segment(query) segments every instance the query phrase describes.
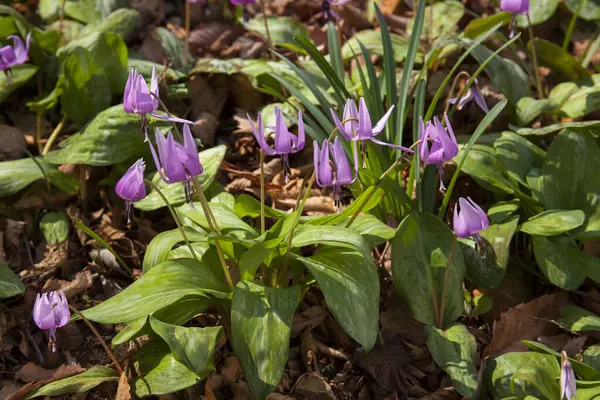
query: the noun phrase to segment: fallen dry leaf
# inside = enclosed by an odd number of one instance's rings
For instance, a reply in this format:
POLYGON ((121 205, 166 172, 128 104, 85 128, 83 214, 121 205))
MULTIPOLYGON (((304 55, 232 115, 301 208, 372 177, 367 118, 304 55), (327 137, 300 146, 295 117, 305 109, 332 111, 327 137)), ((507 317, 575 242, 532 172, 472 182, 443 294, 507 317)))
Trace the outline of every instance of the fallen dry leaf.
POLYGON ((78 272, 73 280, 69 281, 53 279, 49 279, 43 287, 42 292, 55 291, 63 291, 67 298, 71 298, 77 294, 82 292, 92 287, 93 283, 92 273, 88 270, 83 270, 85 271, 78 272))
POLYGON ((495 357, 508 352, 509 349, 513 351, 525 350, 526 346, 520 343, 521 340, 535 340, 541 335, 550 336, 558 332, 559 330, 555 323, 551 322, 559 315, 561 309, 569 302, 569 295, 565 292, 558 293, 541 296, 527 303, 521 304, 509 310, 501 315, 499 320, 493 323, 492 340, 483 353, 483 357, 495 357))
POLYGON ((313 306, 299 313, 295 313, 291 329, 291 337, 295 337, 299 335, 302 330, 306 327, 313 329, 319 325, 327 318, 328 314, 326 310, 319 306, 313 306))
POLYGON ((381 333, 384 343, 398 336, 404 340, 419 346, 423 346, 426 342, 426 338, 423 324, 414 319, 405 301, 399 296, 394 287, 385 305, 385 309, 380 312, 381 333))
POLYGON ((122 374, 121 374, 119 382, 116 396, 115 400, 131 400, 131 396, 130 389, 129 380, 124 370, 122 374))
POLYGON ((405 386, 402 382, 400 378, 402 367, 410 362, 409 353, 406 346, 398 339, 392 343, 386 343, 385 347, 378 343, 375 346, 363 359, 359 360, 360 367, 372 376, 382 387, 391 392, 395 392, 405 386))
POLYGON ((330 386, 324 379, 315 373, 309 373, 311 374, 306 374, 300 377, 294 388, 293 393, 304 397, 308 399, 323 400, 336 400, 337 398, 330 386))
POLYGON ((240 363, 238 359, 234 356, 230 356, 225 359, 225 363, 221 370, 221 373, 225 378, 228 382, 238 382, 241 378, 242 372, 240 363))

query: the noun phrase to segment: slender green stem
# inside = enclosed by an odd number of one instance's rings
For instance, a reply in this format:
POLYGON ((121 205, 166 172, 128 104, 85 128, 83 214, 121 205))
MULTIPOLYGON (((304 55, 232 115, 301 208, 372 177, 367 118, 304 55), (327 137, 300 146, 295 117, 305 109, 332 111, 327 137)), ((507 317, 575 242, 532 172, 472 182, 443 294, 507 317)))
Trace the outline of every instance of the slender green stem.
POLYGON ((189 40, 190 32, 190 2, 189 0, 185 0, 185 29, 184 52, 184 66, 187 66, 190 58, 189 40))
POLYGON ((41 126, 43 113, 38 112, 36 116, 36 140, 39 154, 41 155, 43 151, 43 147, 41 141, 41 126))
MULTIPOLYGON (((154 93, 150 93, 159 103, 162 109, 167 115, 167 117, 171 118, 171 114, 166 106, 162 100, 154 93)), ((173 125, 176 135, 176 140, 182 143, 183 141, 183 137, 177 126, 176 122, 171 121, 173 125)))
POLYGON ((129 273, 132 278, 135 278, 134 274, 127 264, 117 252, 103 239, 99 235, 93 231, 88 227, 80 220, 75 223, 76 228, 83 230, 84 232, 112 254, 116 259, 119 264, 129 273))
MULTIPOLYGON (((267 38, 267 48, 269 49, 273 49, 273 43, 270 32, 268 24, 268 18, 266 13, 266 9, 265 4, 266 6, 266 1, 264 0, 262 2, 263 14, 263 18, 265 30, 267 38)), ((275 55, 271 53, 271 57, 275 58, 275 55)))
POLYGON ((534 74, 536 79, 536 84, 539 94, 540 98, 544 98, 545 96, 541 82, 538 65, 537 58, 535 43, 535 38, 533 34, 533 30, 529 13, 527 13, 528 27, 531 43, 531 51, 534 70, 534 74))
POLYGON ((570 21, 567 32, 562 45, 563 50, 567 51, 570 43, 577 19, 581 10, 584 0, 579 0, 579 2, 577 8, 570 21))
POLYGON ((195 252, 187 236, 179 218, 177 214, 162 191, 154 183, 147 179, 144 179, 144 181, 156 191, 163 200, 167 206, 179 230, 193 257, 196 261, 200 261, 195 252))
MULTIPOLYGON (((447 113, 450 106, 449 99, 452 98, 452 94, 454 93, 454 90, 459 80, 462 76, 465 76, 467 80, 468 78, 469 80, 469 75, 466 71, 461 71, 456 75, 449 92, 444 112, 447 113)), ((459 96, 455 98, 457 99, 456 104, 458 104, 462 96, 464 91, 461 91, 459 95, 459 96)))
MULTIPOLYGON (((193 179, 192 181, 199 198, 201 204, 210 229, 219 235, 221 235, 221 232, 218 227, 215 220, 207 200, 204 194, 202 187, 200 183, 197 179, 193 179)), ((221 247, 219 240, 215 237, 215 244, 220 262, 221 262, 225 277, 229 286, 232 291, 234 290, 234 285, 221 247)))
POLYGON ((90 321, 75 307, 69 304, 69 308, 83 320, 88 326, 99 341, 108 355, 111 359, 113 363, 119 374, 123 374, 123 369, 120 364, 115 355, 112 351, 108 346, 102 337, 90 321))
POLYGON ((265 231, 265 187, 264 164, 264 153, 261 148, 260 153, 260 202, 261 200, 260 207, 260 216, 261 236, 265 231))
POLYGON ((56 140, 58 136, 61 132, 67 119, 67 118, 66 114, 61 120, 54 130, 51 134, 43 150, 42 151, 42 155, 46 155, 49 151, 56 140))

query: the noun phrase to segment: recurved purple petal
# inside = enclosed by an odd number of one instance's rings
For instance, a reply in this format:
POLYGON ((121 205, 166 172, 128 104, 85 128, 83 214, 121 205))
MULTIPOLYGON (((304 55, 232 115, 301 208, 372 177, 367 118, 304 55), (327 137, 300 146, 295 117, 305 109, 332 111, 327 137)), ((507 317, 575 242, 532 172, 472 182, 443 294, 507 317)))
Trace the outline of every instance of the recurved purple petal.
POLYGON ((429 145, 428 141, 429 137, 429 129, 427 129, 430 124, 429 120, 426 127, 422 117, 420 119, 420 135, 421 143, 419 144, 420 156, 421 160, 426 164, 430 164, 429 157, 429 145))
POLYGON ((134 113, 133 98, 133 90, 135 79, 135 70, 130 68, 129 74, 124 91, 123 98, 123 103, 124 111, 128 113, 134 113))
POLYGON ((357 109, 356 104, 353 99, 347 99, 344 109, 343 116, 344 124, 344 128, 350 137, 355 136, 358 128, 358 118, 359 114, 357 109))
POLYGON ((384 115, 377 123, 374 127, 373 126, 372 132, 374 136, 379 134, 385 127, 386 123, 394 109, 394 105, 393 104, 384 115))
POLYGON ((294 149, 294 152, 298 152, 304 148, 305 144, 306 137, 304 124, 302 116, 302 112, 303 111, 299 110, 298 117, 298 132, 297 143, 294 149))
POLYGON ((361 97, 359 101, 359 116, 358 136, 359 140, 364 140, 369 139, 373 137, 373 130, 369 112, 366 105, 364 98, 361 97))
POLYGON ((352 140, 352 131, 347 131, 345 125, 348 125, 346 124, 342 124, 333 108, 329 110, 331 111, 330 112, 335 125, 342 136, 347 140, 352 140))
POLYGON ((275 154, 275 150, 266 144, 266 140, 264 134, 264 127, 262 117, 260 111, 257 116, 258 130, 248 113, 247 117, 256 140, 263 152, 268 155, 271 156, 275 154))

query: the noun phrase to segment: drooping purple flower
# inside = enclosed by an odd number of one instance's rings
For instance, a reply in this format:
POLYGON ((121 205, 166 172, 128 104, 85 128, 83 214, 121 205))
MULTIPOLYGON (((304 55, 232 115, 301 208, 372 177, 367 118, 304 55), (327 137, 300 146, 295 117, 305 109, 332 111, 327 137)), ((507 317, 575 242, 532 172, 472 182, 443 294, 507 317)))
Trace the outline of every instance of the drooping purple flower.
POLYGON ((26 38, 26 45, 19 36, 13 35, 8 36, 8 38, 13 40, 13 46, 8 45, 0 48, 0 70, 5 72, 5 74, 10 73, 11 67, 25 63, 27 61, 28 57, 31 34, 30 32, 26 38))
POLYGON ((333 143, 323 142, 322 148, 320 148, 317 141, 313 141, 313 145, 314 151, 313 155, 316 183, 321 187, 333 187, 335 204, 340 208, 341 204, 341 186, 353 183, 357 178, 356 164, 357 163, 355 151, 354 172, 349 163, 340 141, 337 136, 333 143), (332 163, 330 163, 329 153, 331 152, 332 163))
POLYGON ((33 319, 38 328, 49 331, 49 343, 52 347, 52 351, 56 352, 56 329, 66 325, 69 321, 71 316, 67 300, 63 292, 53 291, 37 295, 33 311, 33 319))
POLYGON ((126 201, 125 215, 127 216, 128 224, 130 221, 130 217, 132 202, 139 201, 146 197, 146 191, 144 181, 144 175, 145 165, 143 159, 139 159, 132 165, 118 182, 115 189, 118 196, 126 201))
POLYGON ((420 156, 425 164, 434 164, 438 165, 440 176, 440 189, 445 189, 443 182, 443 169, 442 167, 445 162, 449 161, 458 154, 458 147, 454 133, 448 119, 447 115, 445 115, 446 127, 444 127, 439 119, 435 117, 432 124, 429 120, 426 125, 422 119, 420 121, 421 140, 420 147, 420 156))
POLYGON ((277 155, 281 156, 285 177, 285 181, 288 182, 290 173, 289 162, 289 154, 293 154, 303 149, 305 144, 305 132, 301 109, 298 113, 298 134, 297 136, 289 132, 281 109, 274 106, 275 118, 275 127, 269 126, 274 132, 274 148, 270 147, 267 143, 265 138, 263 120, 260 112, 258 113, 257 118, 258 129, 254 124, 249 115, 247 115, 249 121, 254 135, 259 145, 264 153, 270 156, 277 155))
POLYGON ((483 210, 472 200, 468 197, 466 198, 460 197, 456 206, 453 219, 453 228, 456 234, 460 238, 466 238, 474 235, 479 243, 481 240, 479 233, 489 227, 489 219, 483 210))
POLYGON ((183 131, 183 145, 175 141, 171 132, 169 132, 166 139, 158 127, 155 134, 158 151, 158 156, 152 144, 150 145, 151 151, 158 171, 162 179, 169 184, 177 182, 183 182, 186 197, 193 207, 192 199, 193 187, 192 180, 203 172, 203 168, 200 162, 195 143, 189 126, 185 125, 183 131))
POLYGON ((243 7, 243 17, 245 22, 248 22, 249 18, 249 16, 247 10, 247 5, 256 3, 256 0, 230 0, 230 3, 235 6, 240 5, 244 6, 243 7))
POLYGON ((475 78, 472 86, 468 88, 466 92, 460 99, 459 101, 457 97, 448 100, 449 103, 454 104, 458 101, 457 110, 462 110, 466 104, 468 104, 473 99, 479 107, 488 114, 489 110, 482 94, 478 86, 478 80, 475 78))
POLYGON ((194 123, 188 120, 177 118, 178 117, 167 116, 156 113, 160 105, 159 98, 159 92, 158 79, 156 73, 155 66, 152 70, 150 89, 142 75, 138 73, 137 69, 131 69, 129 75, 124 92, 123 99, 123 107, 125 112, 139 114, 142 122, 142 129, 146 142, 148 139, 148 135, 147 131, 148 125, 146 113, 156 118, 177 123, 192 124, 194 123))
POLYGON ((564 399, 569 400, 575 397, 576 393, 576 378, 571 364, 565 351, 562 351, 561 358, 560 388, 560 400, 564 399))
POLYGON ((325 19, 329 19, 329 16, 336 20, 340 18, 333 8, 333 6, 338 6, 349 2, 351 0, 312 0, 317 2, 321 2, 321 11, 325 19))
POLYGON ((363 157, 363 167, 366 167, 366 145, 365 141, 369 140, 377 144, 399 149, 408 152, 414 152, 403 146, 382 142, 374 137, 382 132, 395 106, 392 106, 378 122, 373 127, 370 115, 363 96, 359 100, 359 105, 358 112, 353 99, 348 99, 344 108, 343 121, 340 121, 334 110, 330 109, 334 122, 340 133, 345 139, 360 143, 360 150, 363 157))
POLYGON ((529 0, 500 0, 500 6, 501 10, 507 12, 515 14, 525 14, 529 12, 530 7, 529 0))

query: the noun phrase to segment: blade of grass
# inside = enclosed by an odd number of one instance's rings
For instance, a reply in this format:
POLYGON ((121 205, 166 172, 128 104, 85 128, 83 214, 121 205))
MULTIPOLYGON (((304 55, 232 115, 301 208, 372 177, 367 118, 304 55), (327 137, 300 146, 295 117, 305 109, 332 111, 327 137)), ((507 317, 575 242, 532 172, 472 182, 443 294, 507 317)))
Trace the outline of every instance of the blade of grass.
POLYGON ((586 55, 583 57, 582 66, 585 68, 587 68, 593 57, 600 46, 600 27, 599 27, 596 32, 596 37, 592 42, 591 40, 588 46, 588 47, 584 53, 586 55))
MULTIPOLYGON (((397 108, 398 112, 397 128, 392 142, 398 145, 402 144, 404 123, 405 122, 403 117, 408 101, 408 93, 411 75, 417 54, 421 35, 424 23, 425 13, 425 5, 426 1, 419 1, 416 12, 413 28, 410 39, 401 82, 399 100, 397 108)), ((397 154, 400 158, 402 151, 402 149, 397 149, 397 154)))
POLYGON ((373 106, 369 106, 369 110, 372 111, 372 120, 377 121, 381 118, 384 114, 381 98, 381 90, 378 77, 374 66, 371 60, 371 54, 361 41, 357 40, 362 52, 363 57, 368 74, 370 83, 369 90, 374 102, 373 106))
POLYGON ((344 65, 341 52, 341 48, 334 22, 328 21, 328 45, 331 65, 336 73, 340 81, 344 83, 344 65))
MULTIPOLYGON (((396 104, 398 99, 396 82, 395 67, 395 61, 391 38, 386 20, 376 3, 374 6, 380 28, 383 48, 383 71, 382 76, 385 75, 386 93, 386 101, 388 108, 396 104)), ((391 114, 385 130, 385 142, 391 142, 392 140, 393 132, 399 113, 398 109, 395 109, 391 114)))
POLYGON ((463 151, 460 159, 457 163, 457 167, 451 181, 445 194, 438 213, 439 218, 443 219, 448 203, 462 167, 471 148, 487 128, 507 105, 507 99, 504 99, 490 110, 490 111, 482 120, 472 135, 463 151))
POLYGON ((83 230, 86 234, 96 241, 113 255, 121 266, 128 272, 131 277, 133 277, 133 272, 125 262, 115 250, 103 239, 97 234, 89 228, 81 221, 77 221, 75 225, 79 229, 83 230))
POLYGON ((503 25, 502 23, 499 23, 482 35, 479 36, 473 43, 463 54, 455 64, 439 87, 434 96, 431 102, 424 119, 426 121, 430 120, 432 117, 438 102, 443 93, 444 90, 456 71, 462 63, 476 47, 484 41, 503 25))
POLYGON ((344 85, 330 64, 309 39, 301 36, 295 36, 294 39, 299 46, 305 50, 312 58, 330 83, 336 94, 338 103, 345 104, 345 99, 351 97, 344 85))
MULTIPOLYGON (((420 135, 420 125, 418 121, 422 118, 425 106, 426 84, 426 79, 421 79, 416 86, 416 93, 414 105, 413 130, 413 143, 418 142, 420 135)), ((410 171, 409 178, 406 189, 407 195, 412 198, 414 181, 416 183, 416 200, 419 211, 423 211, 421 191, 420 166, 420 155, 417 146, 413 154, 412 163, 410 171)))

